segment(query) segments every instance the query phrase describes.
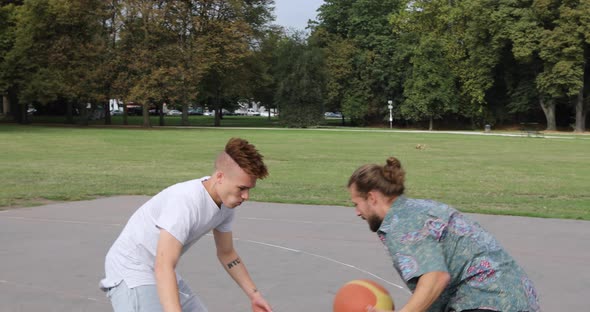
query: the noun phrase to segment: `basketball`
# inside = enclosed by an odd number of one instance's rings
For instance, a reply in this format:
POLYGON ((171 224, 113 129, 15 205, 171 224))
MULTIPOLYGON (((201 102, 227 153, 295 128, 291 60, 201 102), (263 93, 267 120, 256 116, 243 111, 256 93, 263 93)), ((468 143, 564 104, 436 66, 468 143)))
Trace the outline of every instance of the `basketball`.
POLYGON ((389 310, 393 310, 394 306, 393 301, 388 291, 378 283, 370 280, 354 280, 347 283, 340 288, 336 294, 333 304, 333 312, 366 312, 366 306, 373 306, 378 309, 389 310))

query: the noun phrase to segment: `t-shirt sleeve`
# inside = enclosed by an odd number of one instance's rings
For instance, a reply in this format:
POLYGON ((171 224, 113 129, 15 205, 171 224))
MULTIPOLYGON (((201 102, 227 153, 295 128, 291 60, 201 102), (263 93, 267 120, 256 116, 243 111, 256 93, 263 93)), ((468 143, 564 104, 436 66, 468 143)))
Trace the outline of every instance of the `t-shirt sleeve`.
POLYGON ((394 265, 403 279, 407 282, 424 274, 436 271, 449 272, 446 263, 440 240, 444 235, 444 231, 446 231, 446 224, 439 219, 432 218, 426 221, 423 228, 413 231, 391 236, 388 241, 389 249, 392 253, 394 261, 394 265))
POLYGON ((183 245, 187 242, 192 224, 196 223, 197 216, 191 210, 189 205, 181 198, 169 198, 160 203, 161 207, 160 213, 157 217, 155 221, 157 227, 165 230, 172 235, 183 245))
POLYGON ((227 209, 228 213, 224 219, 215 229, 221 232, 231 232, 232 230, 233 223, 234 219, 234 210, 232 209, 227 209))

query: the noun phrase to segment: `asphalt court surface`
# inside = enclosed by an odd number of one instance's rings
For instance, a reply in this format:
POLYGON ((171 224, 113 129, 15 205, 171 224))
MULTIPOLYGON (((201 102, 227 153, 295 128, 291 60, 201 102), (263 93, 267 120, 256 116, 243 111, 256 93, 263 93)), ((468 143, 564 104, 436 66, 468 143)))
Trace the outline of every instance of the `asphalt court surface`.
MULTIPOLYGON (((339 287, 353 279, 373 279, 388 289, 397 305, 402 306, 409 298, 409 292, 393 268, 382 244, 350 207, 298 205, 249 202, 238 208, 234 230, 235 246, 258 287, 277 312, 298 311, 331 311, 332 300, 339 287)), ((150 197, 142 196, 125 196, 0 211, 0 312, 27 311, 111 311, 110 303, 97 286, 103 276, 104 256, 131 214, 150 197)), ((590 294, 590 222, 580 221, 482 215, 469 214, 494 234, 525 269, 537 287, 543 311, 587 311, 587 303, 584 299, 590 294)), ((246 297, 225 272, 217 260, 212 236, 205 236, 183 256, 177 270, 212 311, 251 311, 246 297)))

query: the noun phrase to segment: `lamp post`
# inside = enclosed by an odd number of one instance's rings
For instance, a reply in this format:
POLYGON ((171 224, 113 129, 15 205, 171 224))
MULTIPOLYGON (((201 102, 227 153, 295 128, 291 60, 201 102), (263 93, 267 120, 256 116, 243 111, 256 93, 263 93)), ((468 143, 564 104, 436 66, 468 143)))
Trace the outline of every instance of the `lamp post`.
POLYGON ((392 100, 388 100, 389 117, 390 129, 392 128, 392 114, 393 102, 392 100))

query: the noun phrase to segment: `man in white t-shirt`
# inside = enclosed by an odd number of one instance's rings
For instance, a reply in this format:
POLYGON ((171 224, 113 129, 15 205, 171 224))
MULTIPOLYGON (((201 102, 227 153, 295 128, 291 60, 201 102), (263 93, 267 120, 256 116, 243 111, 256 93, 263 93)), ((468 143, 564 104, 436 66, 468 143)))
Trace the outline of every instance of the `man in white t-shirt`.
POLYGON ((179 258, 201 237, 212 230, 216 246, 218 259, 228 273, 249 297, 253 311, 271 311, 270 306, 258 291, 241 259, 234 248, 231 230, 234 218, 234 208, 249 198, 249 190, 255 187, 257 179, 264 179, 268 174, 263 158, 253 145, 242 139, 232 138, 227 143, 223 152, 218 155, 215 162, 215 170, 211 176, 175 184, 165 189, 141 206, 131 217, 120 235, 107 253, 105 264, 105 278, 101 280, 100 287, 107 292, 115 312, 181 312, 208 311, 200 299, 194 294, 175 271, 179 258))

